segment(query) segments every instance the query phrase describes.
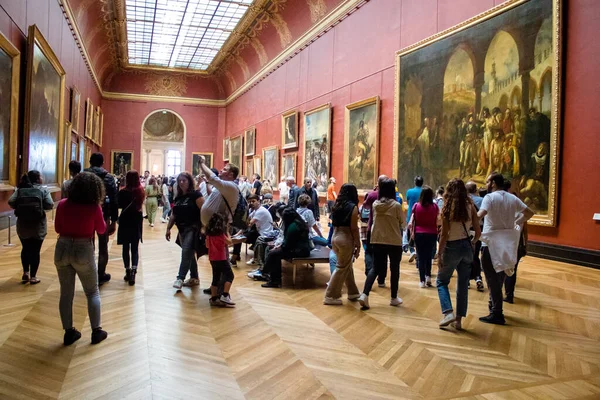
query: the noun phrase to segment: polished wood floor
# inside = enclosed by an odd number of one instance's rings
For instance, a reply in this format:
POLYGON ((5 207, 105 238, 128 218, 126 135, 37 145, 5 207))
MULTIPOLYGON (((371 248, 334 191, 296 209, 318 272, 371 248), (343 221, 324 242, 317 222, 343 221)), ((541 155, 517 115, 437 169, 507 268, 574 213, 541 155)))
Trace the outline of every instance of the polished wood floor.
MULTIPOLYGON (((0 247, 0 399, 122 399, 173 399, 313 399, 317 398, 364 399, 431 398, 546 399, 600 398, 600 271, 528 257, 520 265, 515 304, 505 306, 507 326, 486 325, 477 320, 487 311, 487 294, 469 290, 469 313, 462 332, 439 329, 440 309, 436 289, 419 289, 417 269, 402 258, 400 292, 405 304, 398 308, 389 307, 389 289, 376 289, 370 297, 371 311, 363 312, 355 302, 336 307, 321 305, 329 271, 327 265, 319 265, 313 270, 299 267, 296 287, 292 287, 291 267, 284 268, 284 289, 265 289, 245 276, 250 267, 239 265, 231 294, 238 306, 234 309, 210 309, 207 296, 198 288, 175 291, 171 286, 177 271, 180 254, 177 245, 164 241, 164 225, 159 223, 155 228, 146 227, 137 285, 130 287, 124 283, 120 247, 111 242, 109 270, 114 279, 101 288, 103 327, 110 333, 106 342, 92 347, 85 298, 78 283, 73 320, 85 336, 73 346, 62 347, 62 329, 58 313, 59 286, 52 258, 57 235, 50 233, 42 248, 41 283, 35 286, 21 285, 20 247, 0 247)), ((200 260, 201 289, 209 285, 211 272, 207 260, 200 260)), ((354 267, 360 288, 364 280, 362 256, 354 267)), ((6 243, 7 232, 2 231, 0 241, 6 243)))

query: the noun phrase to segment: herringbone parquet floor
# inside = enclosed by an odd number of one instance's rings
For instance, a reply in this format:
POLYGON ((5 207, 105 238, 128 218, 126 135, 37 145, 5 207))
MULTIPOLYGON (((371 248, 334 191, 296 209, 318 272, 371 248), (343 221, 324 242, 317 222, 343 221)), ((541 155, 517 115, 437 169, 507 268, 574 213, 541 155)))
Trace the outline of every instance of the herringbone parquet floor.
MULTIPOLYGON (((399 308, 389 307, 389 289, 376 289, 370 297, 371 310, 363 312, 355 302, 336 307, 321 305, 329 271, 327 265, 319 265, 313 270, 299 267, 296 287, 291 286, 291 267, 284 267, 284 289, 264 289, 244 276, 250 268, 240 263, 231 293, 238 306, 234 309, 210 309, 207 296, 198 288, 176 292, 171 286, 177 271, 180 254, 177 245, 164 241, 164 224, 153 228, 145 227, 145 240, 141 250, 141 264, 135 288, 123 283, 120 247, 111 243, 109 270, 114 279, 101 288, 103 325, 110 337, 99 346, 91 346, 85 297, 78 283, 74 312, 75 324, 85 336, 72 347, 62 347, 62 332, 58 312, 59 286, 52 258, 57 235, 49 233, 42 250, 41 283, 35 286, 20 284, 20 246, 0 248, 0 398, 5 399, 151 399, 244 399, 312 399, 317 398, 364 399, 429 398, 540 399, 600 398, 600 271, 528 257, 520 265, 515 304, 505 306, 507 326, 490 326, 477 321, 487 310, 487 293, 469 292, 469 315, 464 322, 465 332, 438 329, 440 310, 436 289, 418 289, 415 265, 402 260, 400 294, 405 303, 399 308)), ((211 271, 204 257, 200 262, 201 288, 209 285, 211 271)), ((360 288, 364 280, 362 256, 354 266, 360 288)), ((0 233, 1 243, 6 243, 6 231, 0 233)))

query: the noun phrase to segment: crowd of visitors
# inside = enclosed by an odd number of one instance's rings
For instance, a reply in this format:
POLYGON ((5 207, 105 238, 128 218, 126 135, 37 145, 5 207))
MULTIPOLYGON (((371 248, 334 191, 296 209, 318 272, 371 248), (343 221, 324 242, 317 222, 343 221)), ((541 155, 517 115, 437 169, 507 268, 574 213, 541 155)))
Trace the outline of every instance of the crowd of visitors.
MULTIPOLYGON (((404 302, 398 295, 402 252, 408 253, 409 263, 416 259, 421 289, 432 287, 433 261, 437 259, 437 288, 442 314, 440 327, 452 326, 462 330, 462 320, 467 314, 469 281, 475 280, 478 291, 483 291, 482 269, 489 289, 489 315, 479 318, 483 323, 504 324, 503 302, 513 303, 517 264, 526 253, 526 223, 535 213, 510 191, 510 182, 496 172, 488 176, 482 197, 476 183, 455 178, 435 191, 420 177, 415 177, 415 186, 407 191, 405 204, 394 180, 382 175, 373 191, 367 192, 361 205, 356 186, 345 182, 337 192, 335 177, 330 178, 326 195, 326 208, 329 218, 329 234, 327 239, 322 230, 319 194, 311 179, 305 179, 301 187, 296 186, 294 177, 284 177, 279 184, 280 200, 273 204, 273 187, 257 173, 248 180, 235 165, 227 164, 220 171, 209 168, 200 156, 198 177, 182 171, 176 178, 151 176, 147 170, 143 176, 133 170, 116 179, 104 169, 102 153, 94 153, 90 159, 90 167, 83 172, 77 160, 69 164, 70 179, 61 185, 61 200, 56 207, 55 228, 58 237, 54 258, 61 289, 59 309, 64 330, 64 345, 70 345, 82 336, 73 325, 72 312, 76 275, 80 280, 87 298, 93 344, 103 341, 108 335, 101 327, 100 286, 112 278, 106 271, 109 237, 117 230, 117 244, 121 246, 125 281, 133 287, 138 272, 144 217, 153 228, 158 208, 162 207, 162 222, 167 224, 165 238, 170 242, 172 227, 177 226, 176 243, 181 247, 181 258, 174 288, 199 286, 198 259, 207 254, 212 268, 211 286, 204 290, 212 307, 235 307, 230 293, 243 243, 253 253, 246 263, 255 267, 247 277, 263 282, 262 288, 282 287, 282 261, 309 257, 313 249, 329 247, 331 274, 323 300, 324 305, 341 305, 344 285, 348 300, 359 302, 363 310, 370 309, 369 296, 375 282, 383 289, 390 270, 390 306, 399 306, 404 302), (362 293, 356 286, 353 265, 363 250, 366 277, 362 293), (457 272, 456 305, 454 310, 448 286, 455 270, 457 272), (98 262, 94 259, 95 235, 98 239, 98 262)), ((46 212, 55 205, 38 171, 28 171, 9 201, 17 216, 17 232, 22 244, 23 283, 36 284, 42 243, 47 234, 46 212)))

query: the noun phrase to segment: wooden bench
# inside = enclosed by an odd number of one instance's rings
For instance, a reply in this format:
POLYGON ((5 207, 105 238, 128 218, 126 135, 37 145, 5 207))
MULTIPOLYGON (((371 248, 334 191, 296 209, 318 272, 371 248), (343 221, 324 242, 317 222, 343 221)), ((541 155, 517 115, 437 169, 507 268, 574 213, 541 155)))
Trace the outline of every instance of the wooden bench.
POLYGON ((293 265, 293 283, 295 286, 296 274, 296 269, 298 265, 305 265, 321 263, 329 263, 329 258, 330 248, 323 246, 316 246, 311 252, 308 257, 298 258, 294 258, 290 260, 285 260, 293 265))

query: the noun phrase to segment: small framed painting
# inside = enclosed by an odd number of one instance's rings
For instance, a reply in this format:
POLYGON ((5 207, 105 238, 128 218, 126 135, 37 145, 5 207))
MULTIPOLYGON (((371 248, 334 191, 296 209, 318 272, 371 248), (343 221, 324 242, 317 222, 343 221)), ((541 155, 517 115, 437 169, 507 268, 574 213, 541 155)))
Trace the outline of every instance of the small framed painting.
POLYGON ((229 161, 230 155, 230 138, 227 138, 223 139, 223 161, 229 161))
POLYGON ((254 173, 254 160, 252 159, 247 159, 246 161, 245 159, 244 175, 246 175, 249 179, 254 173))
POLYGON ((244 134, 245 146, 245 156, 253 156, 255 153, 256 135, 256 131, 254 127, 247 129, 244 134))
POLYGON ((133 161, 133 150, 112 150, 111 153, 111 173, 116 176, 125 176, 128 171, 132 169, 133 161))
POLYGON ((199 175, 200 175, 199 163, 200 157, 200 156, 204 156, 205 158, 205 162, 208 167, 211 168, 213 167, 213 153, 201 152, 193 152, 192 155, 192 175, 195 177, 199 175))
POLYGON ((263 174, 262 178, 269 180, 271 184, 277 186, 279 179, 279 150, 277 146, 272 146, 263 149, 263 174))
POLYGON ((262 160, 260 156, 255 156, 252 161, 253 161, 253 174, 257 174, 262 175, 262 160))
POLYGON ((281 158, 281 177, 292 177, 296 180, 297 162, 297 153, 295 152, 293 153, 283 154, 281 158))
POLYGON ((298 147, 298 112, 294 110, 283 114, 282 117, 282 149, 289 149, 298 147))

